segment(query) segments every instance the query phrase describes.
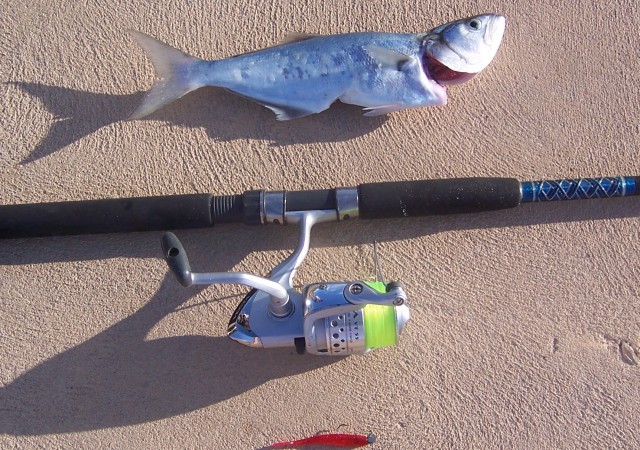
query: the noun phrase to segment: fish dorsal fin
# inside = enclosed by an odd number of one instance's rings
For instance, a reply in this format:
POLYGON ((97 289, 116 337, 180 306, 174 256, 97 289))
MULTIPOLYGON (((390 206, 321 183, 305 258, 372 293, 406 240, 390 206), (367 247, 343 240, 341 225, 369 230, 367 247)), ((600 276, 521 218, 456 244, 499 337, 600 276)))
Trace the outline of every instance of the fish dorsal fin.
POLYGON ((401 71, 404 65, 415 60, 416 59, 399 52, 389 49, 377 46, 369 45, 362 47, 366 53, 375 61, 384 67, 401 71))
POLYGON ((284 39, 280 41, 278 45, 283 45, 308 40, 320 36, 319 34, 299 33, 290 33, 286 35, 284 39))

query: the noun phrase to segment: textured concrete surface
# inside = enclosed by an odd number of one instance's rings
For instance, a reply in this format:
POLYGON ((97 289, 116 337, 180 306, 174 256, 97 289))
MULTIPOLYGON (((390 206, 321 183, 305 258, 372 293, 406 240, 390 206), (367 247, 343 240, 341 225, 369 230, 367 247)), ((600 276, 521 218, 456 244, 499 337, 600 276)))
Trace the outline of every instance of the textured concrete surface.
MULTIPOLYGON (((640 203, 637 198, 530 207, 495 214, 323 225, 315 230, 311 251, 295 282, 364 278, 373 275, 372 242, 378 239, 384 273, 408 286, 413 316, 399 346, 360 357, 332 360, 280 351, 256 351, 236 345, 223 336, 228 319, 245 290, 236 286, 185 290, 169 277, 160 256, 159 233, 0 241, 0 448, 259 448, 278 440, 298 438, 326 430, 378 434, 377 448, 639 448, 640 262, 640 203)), ((319 1, 196 0, 186 3, 88 0, 81 2, 6 0, 0 8, 0 154, 1 204, 197 192, 234 193, 250 189, 312 189, 387 180, 474 176, 510 176, 527 179, 639 174, 640 11, 635 0, 601 3, 586 1, 491 2, 319 1), (124 122, 153 80, 152 65, 124 30, 136 28, 199 57, 223 57, 271 45, 290 32, 421 31, 450 20, 486 11, 506 13, 508 22, 504 44, 492 65, 472 82, 450 89, 449 106, 403 112, 380 118, 363 118, 358 108, 339 105, 320 115, 285 123, 276 122, 271 111, 220 90, 200 90, 146 120, 124 122)), ((294 245, 295 228, 221 228, 179 233, 197 269, 216 271, 246 270, 265 275, 294 245)))

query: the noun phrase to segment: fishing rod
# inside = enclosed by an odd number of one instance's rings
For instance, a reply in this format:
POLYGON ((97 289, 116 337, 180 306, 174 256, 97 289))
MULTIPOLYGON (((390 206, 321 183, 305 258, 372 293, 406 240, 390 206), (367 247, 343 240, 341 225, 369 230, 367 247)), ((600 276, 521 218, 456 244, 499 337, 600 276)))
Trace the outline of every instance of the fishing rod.
POLYGON ((0 205, 0 239, 22 238, 47 236, 203 228, 220 224, 241 223, 252 225, 274 224, 299 226, 298 243, 292 254, 273 269, 267 278, 242 272, 202 273, 192 272, 186 251, 174 232, 164 232, 161 243, 164 259, 181 285, 242 284, 252 288, 233 313, 227 331, 230 338, 252 348, 295 347, 298 353, 333 355, 363 354, 373 349, 395 345, 410 316, 405 288, 399 282, 378 281, 324 282, 307 285, 299 292, 293 287, 293 278, 308 252, 312 227, 318 223, 356 219, 392 218, 480 212, 512 208, 524 203, 640 196, 640 176, 530 181, 521 182, 513 178, 467 178, 367 183, 354 187, 301 191, 250 190, 238 195, 195 194, 12 205, 0 205))

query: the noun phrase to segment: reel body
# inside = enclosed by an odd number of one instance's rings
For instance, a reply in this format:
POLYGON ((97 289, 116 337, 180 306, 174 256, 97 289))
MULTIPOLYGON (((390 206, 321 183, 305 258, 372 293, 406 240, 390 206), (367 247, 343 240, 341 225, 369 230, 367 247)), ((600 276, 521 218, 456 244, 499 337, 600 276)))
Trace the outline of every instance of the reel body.
POLYGON ((313 354, 344 356, 352 354, 363 354, 377 348, 396 345, 400 334, 410 316, 409 309, 405 303, 407 298, 405 290, 399 283, 367 282, 362 281, 317 283, 305 286, 300 293, 292 286, 292 278, 308 252, 311 228, 315 223, 335 219, 335 211, 300 211, 287 214, 287 223, 297 223, 300 227, 298 245, 293 253, 273 270, 268 279, 245 273, 192 273, 184 247, 173 233, 165 233, 162 240, 164 258, 182 285, 231 283, 247 285, 253 288, 236 308, 230 320, 227 331, 230 338, 242 344, 255 348, 295 347, 298 353, 308 352, 313 354))

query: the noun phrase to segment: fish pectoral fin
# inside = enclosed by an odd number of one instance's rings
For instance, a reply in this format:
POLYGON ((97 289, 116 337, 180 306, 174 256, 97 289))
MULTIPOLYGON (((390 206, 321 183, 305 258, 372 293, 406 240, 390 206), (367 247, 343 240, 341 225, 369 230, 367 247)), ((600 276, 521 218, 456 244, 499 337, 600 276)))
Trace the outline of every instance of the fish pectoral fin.
POLYGON ((304 110, 304 109, 268 103, 258 101, 258 103, 268 108, 274 112, 278 121, 284 121, 304 117, 321 111, 304 110))
POLYGON ((320 36, 319 34, 299 33, 292 32, 287 34, 283 40, 278 43, 278 45, 283 45, 308 40, 320 36))
POLYGON ((400 103, 391 104, 383 105, 372 107, 367 107, 362 110, 367 111, 363 116, 370 116, 368 117, 383 115, 397 111, 408 108, 407 106, 400 103))
POLYGON ((408 63, 411 63, 417 61, 415 58, 393 50, 381 47, 371 45, 367 45, 362 48, 371 58, 383 67, 390 68, 400 71, 402 71, 404 66, 408 63))

